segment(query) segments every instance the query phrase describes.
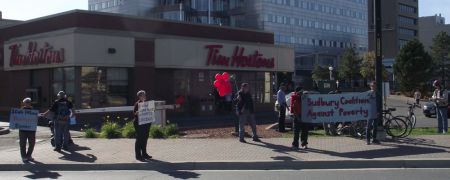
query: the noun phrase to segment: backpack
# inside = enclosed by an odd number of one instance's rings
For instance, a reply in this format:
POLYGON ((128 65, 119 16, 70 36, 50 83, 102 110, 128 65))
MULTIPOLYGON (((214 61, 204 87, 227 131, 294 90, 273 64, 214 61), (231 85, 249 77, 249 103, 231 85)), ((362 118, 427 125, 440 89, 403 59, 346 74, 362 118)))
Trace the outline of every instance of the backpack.
POLYGON ((70 115, 70 111, 68 103, 70 102, 66 101, 58 101, 57 104, 57 111, 55 113, 55 117, 58 122, 68 122, 69 120, 68 116, 70 115))

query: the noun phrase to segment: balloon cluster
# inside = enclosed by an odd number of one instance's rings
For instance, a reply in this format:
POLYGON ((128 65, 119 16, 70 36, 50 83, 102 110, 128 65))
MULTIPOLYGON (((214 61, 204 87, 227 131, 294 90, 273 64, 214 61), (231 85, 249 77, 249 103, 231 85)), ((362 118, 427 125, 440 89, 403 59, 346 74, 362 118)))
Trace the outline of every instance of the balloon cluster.
POLYGON ((223 97, 227 95, 228 94, 232 93, 231 83, 229 81, 230 76, 229 75, 227 72, 222 73, 224 74, 217 73, 215 76, 214 86, 217 90, 220 96, 223 97))

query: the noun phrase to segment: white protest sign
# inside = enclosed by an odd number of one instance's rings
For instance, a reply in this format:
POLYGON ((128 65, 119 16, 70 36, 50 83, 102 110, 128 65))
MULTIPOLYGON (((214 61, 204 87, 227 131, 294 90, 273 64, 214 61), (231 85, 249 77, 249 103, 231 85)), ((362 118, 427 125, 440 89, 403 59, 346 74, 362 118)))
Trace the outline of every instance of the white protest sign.
POLYGON ((22 109, 15 108, 11 108, 10 119, 10 129, 16 129, 30 131, 36 131, 38 119, 38 113, 40 113, 36 110, 22 109))
POLYGON ((305 94, 302 98, 302 121, 309 123, 345 122, 354 121, 369 119, 372 119, 376 114, 374 111, 375 102, 376 102, 371 92, 363 92, 361 93, 330 94, 305 94))
POLYGON ((147 101, 138 104, 138 119, 139 125, 141 125, 155 122, 155 101, 147 101))

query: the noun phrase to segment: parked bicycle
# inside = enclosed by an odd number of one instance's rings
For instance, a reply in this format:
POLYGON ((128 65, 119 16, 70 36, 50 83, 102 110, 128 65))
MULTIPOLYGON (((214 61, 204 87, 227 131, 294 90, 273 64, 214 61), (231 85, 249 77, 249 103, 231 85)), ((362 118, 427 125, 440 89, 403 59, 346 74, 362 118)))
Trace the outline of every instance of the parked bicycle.
POLYGON ((410 104, 412 103, 407 102, 408 107, 408 111, 406 116, 397 116, 395 117, 400 118, 404 120, 407 124, 407 130, 405 134, 401 137, 406 137, 410 135, 411 134, 413 129, 415 128, 417 120, 415 115, 414 111, 416 107, 420 108, 420 106, 415 103, 410 104))
MULTIPOLYGON (((402 118, 395 116, 392 115, 392 111, 393 112, 397 110, 394 108, 389 108, 386 110, 382 110, 383 116, 383 127, 388 135, 394 138, 398 138, 403 137, 407 132, 408 128, 408 124, 402 118)), ((366 135, 367 120, 363 120, 359 121, 352 122, 350 128, 352 132, 351 134, 355 137, 364 138, 366 135)))

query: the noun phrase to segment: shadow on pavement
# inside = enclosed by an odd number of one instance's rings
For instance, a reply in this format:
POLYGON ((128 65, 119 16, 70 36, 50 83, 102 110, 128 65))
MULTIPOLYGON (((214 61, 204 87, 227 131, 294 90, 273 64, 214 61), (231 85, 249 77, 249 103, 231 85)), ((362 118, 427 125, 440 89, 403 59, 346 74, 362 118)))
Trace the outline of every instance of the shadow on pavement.
MULTIPOLYGON (((155 170, 158 171, 160 173, 165 174, 172 177, 176 179, 188 179, 199 178, 200 174, 194 172, 188 171, 183 171, 175 169, 168 169, 164 170, 155 170)), ((147 163, 156 163, 165 164, 170 166, 172 163, 162 161, 154 159, 147 163)))
POLYGON ((66 160, 76 162, 81 162, 94 163, 97 159, 97 157, 96 156, 92 154, 88 154, 84 155, 85 154, 78 153, 78 151, 91 150, 89 147, 87 147, 76 145, 74 145, 70 147, 68 153, 63 151, 60 153, 64 155, 59 159, 66 160))
POLYGON ((32 165, 27 168, 27 169, 28 172, 32 173, 32 174, 24 176, 25 178, 32 179, 57 179, 62 176, 58 173, 49 171, 44 168, 35 168, 32 166, 40 166, 45 165, 42 163, 34 160, 27 164, 32 165))
POLYGON ((434 140, 419 138, 404 138, 400 139, 391 139, 386 142, 390 142, 402 144, 408 144, 419 145, 433 147, 439 148, 443 148, 450 149, 450 146, 444 146, 436 145, 435 141, 434 140))

